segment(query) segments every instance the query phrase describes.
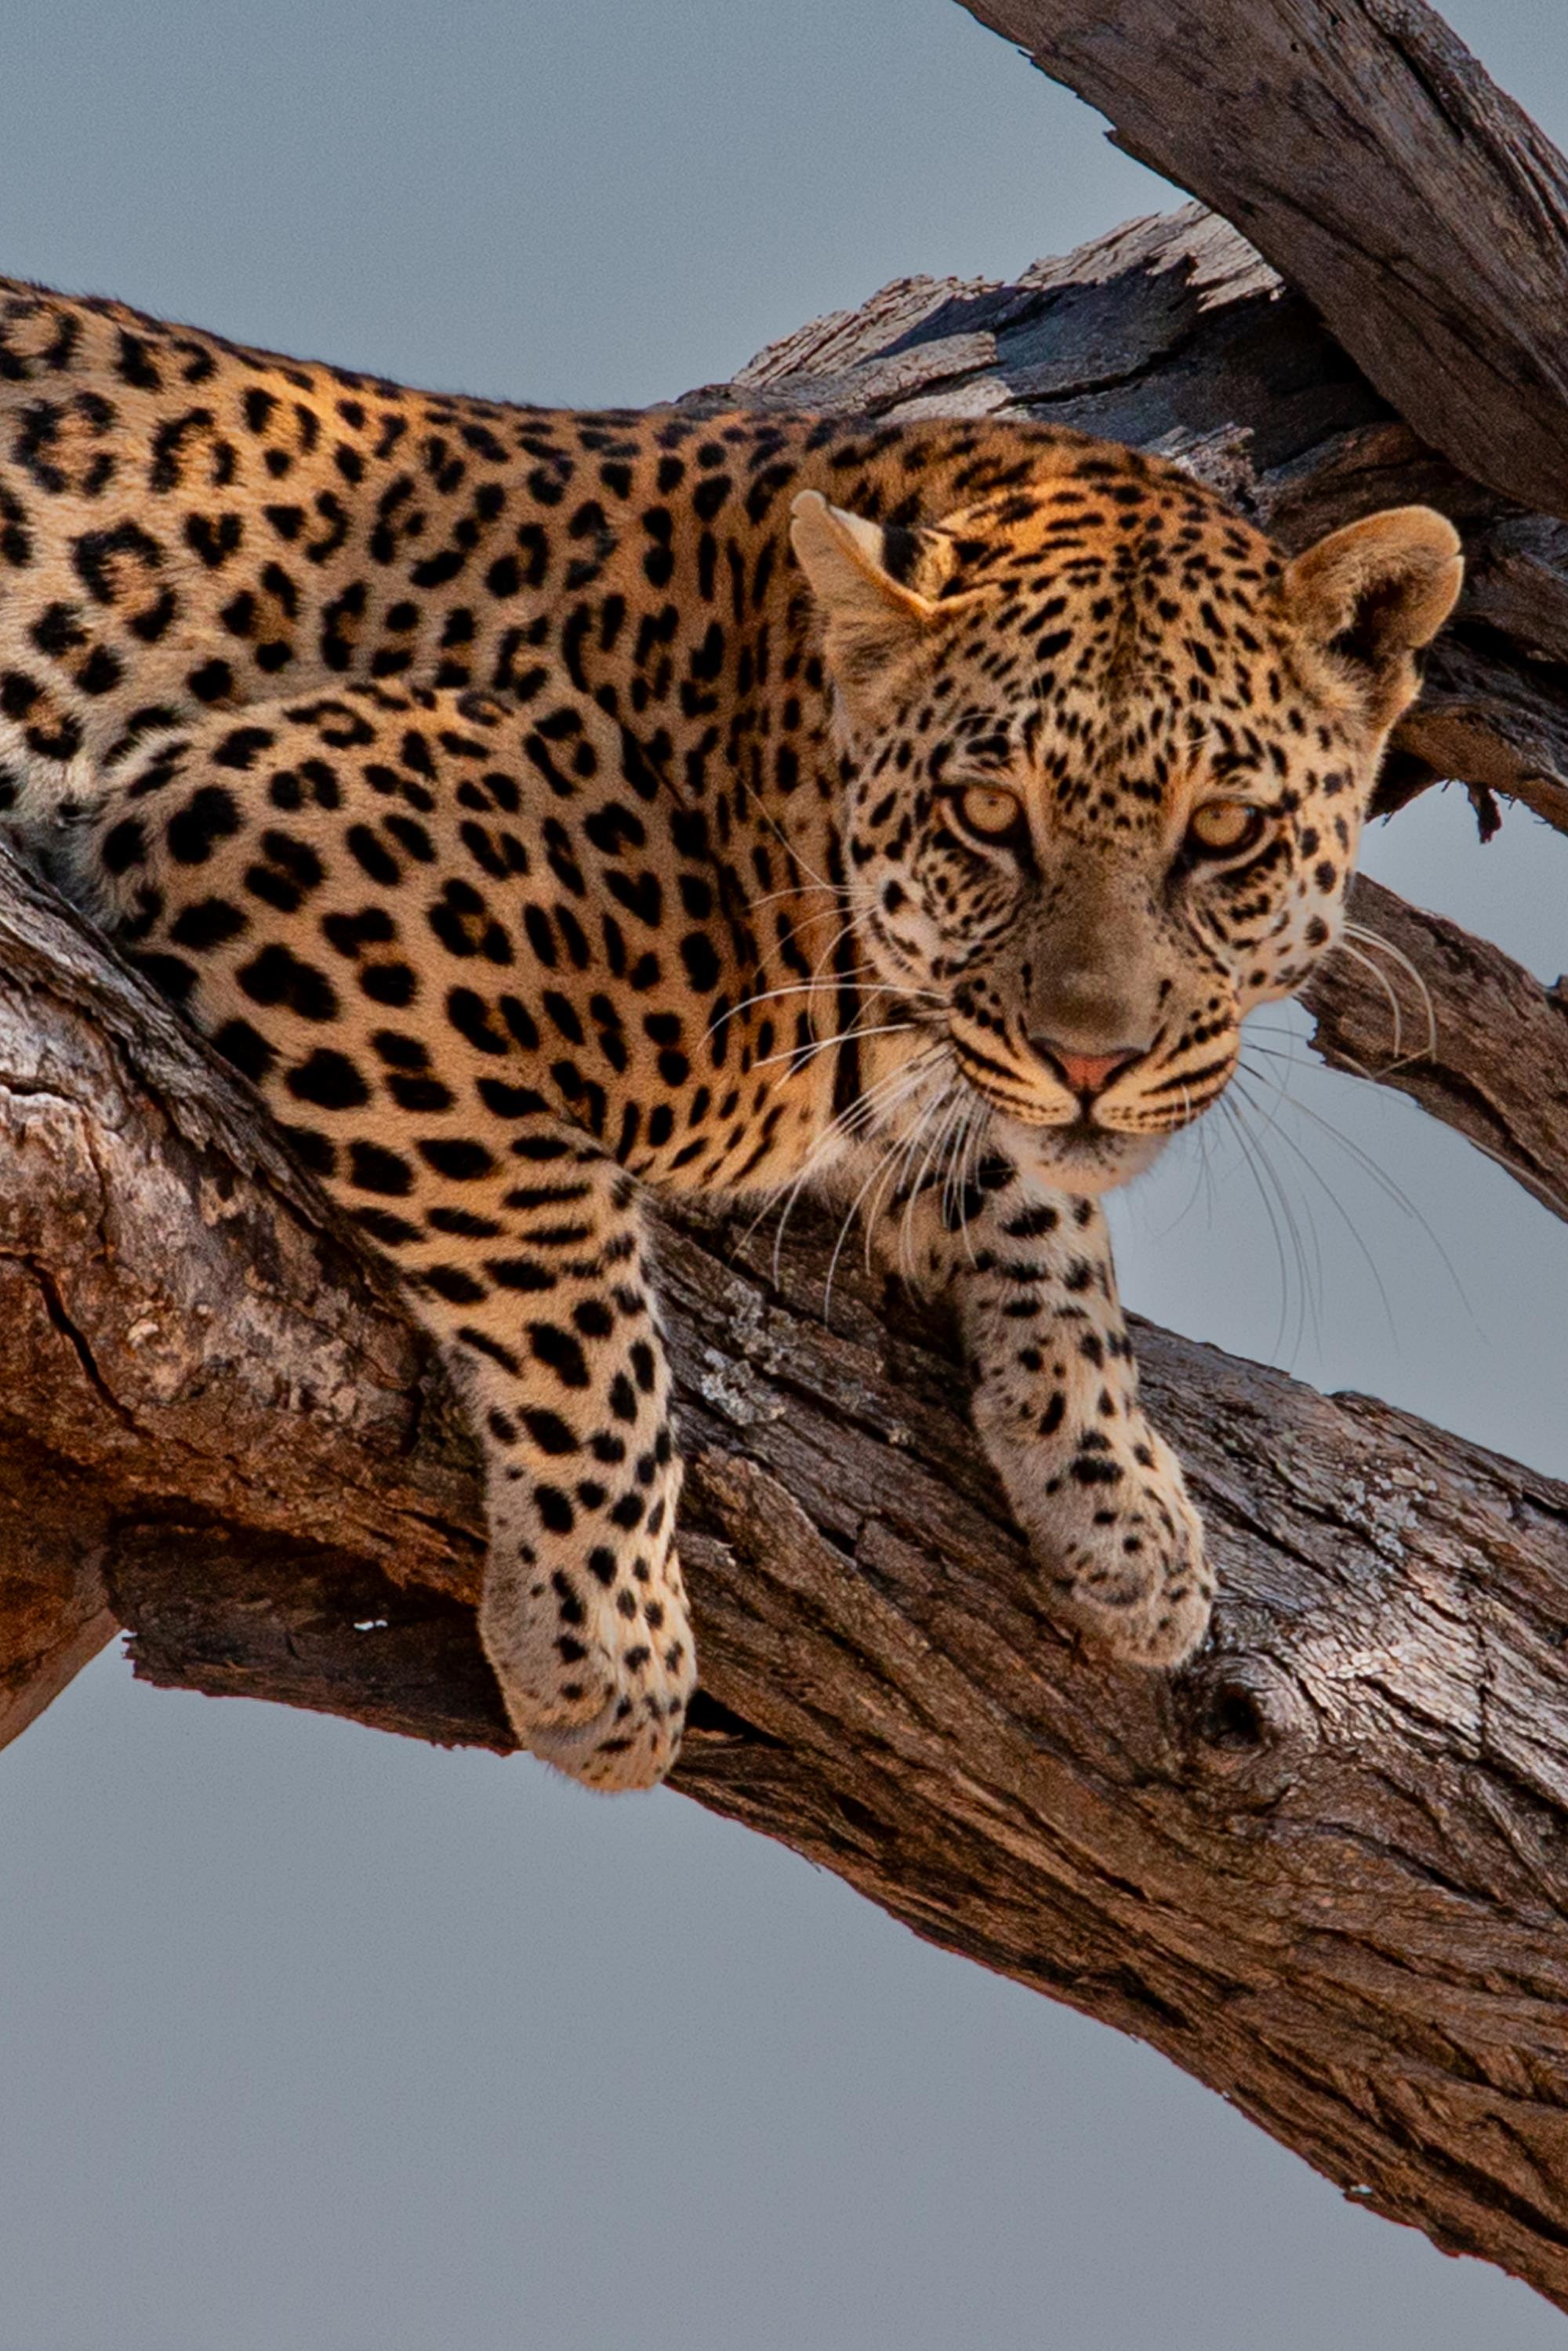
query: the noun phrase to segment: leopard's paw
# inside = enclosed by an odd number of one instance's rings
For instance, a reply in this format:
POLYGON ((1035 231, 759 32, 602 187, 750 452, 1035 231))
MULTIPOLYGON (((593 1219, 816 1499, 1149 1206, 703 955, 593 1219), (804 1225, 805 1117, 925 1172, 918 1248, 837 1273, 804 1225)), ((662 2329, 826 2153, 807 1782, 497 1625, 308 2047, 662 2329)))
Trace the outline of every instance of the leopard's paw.
POLYGON ((608 1571, 608 1554, 595 1556, 610 1576, 559 1566, 546 1577, 534 1569, 517 1574, 492 1556, 480 1608, 480 1634, 520 1745, 564 1773, 606 1793, 656 1786, 677 1761, 686 1709, 695 1681, 695 1649, 678 1563, 672 1552, 660 1561, 657 1577, 641 1581, 631 1564, 624 1575, 608 1571))
POLYGON ((1023 1525, 1049 1582, 1051 1608, 1095 1647, 1122 1661, 1155 1670, 1178 1667, 1197 1650, 1207 1630, 1216 1586, 1206 1555, 1202 1522, 1186 1492, 1179 1465, 1167 1445, 1143 1426, 1111 1439, 1099 1431, 1088 1432, 1071 1454, 1031 1487, 1023 1525))

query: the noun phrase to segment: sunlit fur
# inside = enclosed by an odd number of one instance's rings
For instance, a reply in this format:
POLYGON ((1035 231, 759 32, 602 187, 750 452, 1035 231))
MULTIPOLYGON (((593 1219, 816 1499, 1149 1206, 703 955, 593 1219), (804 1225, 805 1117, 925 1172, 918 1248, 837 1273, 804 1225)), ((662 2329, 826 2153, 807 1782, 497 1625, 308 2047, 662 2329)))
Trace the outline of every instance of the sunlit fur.
POLYGON ((517 1740, 593 1787, 648 1785, 674 1761, 696 1667, 676 1541, 682 1469, 645 1198, 676 1190, 758 1202, 779 1233, 800 1193, 836 1193, 842 1221, 827 1291, 859 1218, 890 1264, 955 1302, 979 1433, 1031 1552, 1030 1602, 1121 1661, 1175 1667, 1204 1639, 1215 1581, 1178 1463, 1143 1414, 1096 1190, 1126 1179, 1225 1085, 1247 1007, 1295 987, 1332 938, 1379 747, 1457 588, 1454 532, 1421 509, 1369 518, 1289 561, 1173 465, 1023 421, 553 412, 422 393, 0 280, 0 807, 15 833, 251 1083, 444 1353, 484 1455, 489 1539, 477 1625, 517 1740))
POLYGON ((1097 1192, 1126 1181, 1216 1101, 1235 1069, 1245 1014, 1297 989, 1338 935, 1362 819, 1387 728, 1387 683, 1354 653, 1308 633, 1278 551, 1193 486, 1108 465, 1033 494, 1015 488, 945 517, 917 558, 933 590, 926 616, 886 641, 882 666, 853 665, 840 695, 849 864, 863 890, 865 949, 891 991, 909 991, 921 1022, 944 1026, 956 1068, 998 1114, 998 1134, 1067 1191, 1097 1192), (1262 813, 1262 836, 1241 855, 1215 854, 1189 831, 1195 811, 1214 802, 1242 802, 1262 813), (1009 847, 973 835, 961 819, 965 785, 1004 787, 1018 797, 1021 837, 1009 847), (1031 1039, 1092 1054, 1133 1053, 1088 1106, 1031 1039))

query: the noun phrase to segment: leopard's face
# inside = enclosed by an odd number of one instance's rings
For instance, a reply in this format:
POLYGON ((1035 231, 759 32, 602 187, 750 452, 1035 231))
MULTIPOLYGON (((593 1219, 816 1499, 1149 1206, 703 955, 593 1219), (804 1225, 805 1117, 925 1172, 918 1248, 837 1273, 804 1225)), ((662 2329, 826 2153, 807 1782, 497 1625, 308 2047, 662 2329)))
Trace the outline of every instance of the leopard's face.
POLYGON ((1124 472, 1100 457, 1094 478, 1078 473, 946 518, 940 530, 884 530, 803 499, 795 540, 825 615, 825 648, 846 756, 843 832, 865 958, 920 1025, 941 1035, 956 1071, 992 1109, 1001 1138, 1067 1190, 1095 1193, 1126 1181, 1218 1099, 1236 1067, 1246 1013, 1298 989, 1337 935, 1364 811, 1389 728, 1416 689, 1411 653, 1441 625, 1458 586, 1456 536, 1441 517, 1416 508, 1350 527, 1291 564, 1197 486, 1132 459, 1124 472))

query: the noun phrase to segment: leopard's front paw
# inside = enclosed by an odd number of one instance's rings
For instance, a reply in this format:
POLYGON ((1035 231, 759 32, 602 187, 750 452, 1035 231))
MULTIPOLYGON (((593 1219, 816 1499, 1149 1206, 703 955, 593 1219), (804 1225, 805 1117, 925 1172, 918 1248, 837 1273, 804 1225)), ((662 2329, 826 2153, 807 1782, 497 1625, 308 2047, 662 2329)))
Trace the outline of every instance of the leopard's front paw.
POLYGON ((1205 1554, 1202 1521, 1186 1493, 1180 1466, 1169 1447, 1145 1426, 1124 1427, 1113 1439, 1099 1430, 1087 1431, 1070 1456, 1018 1480, 1013 1491, 1021 1523, 1050 1581, 1051 1611, 1071 1624, 1094 1646, 1119 1659, 1148 1668, 1172 1668, 1185 1662, 1200 1646, 1207 1628, 1216 1585, 1205 1554))
POLYGON ((696 1681, 695 1650, 678 1562, 667 1541, 653 1563, 640 1552, 619 1567, 608 1547, 596 1548, 586 1564, 517 1567, 509 1550, 490 1555, 479 1614, 481 1638, 520 1744, 569 1776, 605 1792, 651 1788, 661 1782, 678 1758, 685 1709, 696 1681))

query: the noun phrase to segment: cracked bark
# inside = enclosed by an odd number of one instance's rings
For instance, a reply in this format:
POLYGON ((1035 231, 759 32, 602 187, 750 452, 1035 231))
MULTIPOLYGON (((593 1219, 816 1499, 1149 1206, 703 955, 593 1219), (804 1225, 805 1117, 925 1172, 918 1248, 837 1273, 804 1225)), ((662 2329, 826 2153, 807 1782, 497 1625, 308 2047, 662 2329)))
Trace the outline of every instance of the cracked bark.
POLYGON ((1523 504, 1568 514, 1568 458, 1562 426, 1568 376, 1562 322, 1568 312, 1568 168, 1546 138, 1422 0, 961 0, 961 5, 1110 118, 1115 142, 1233 222, 1316 308, 1370 380, 1437 449, 1523 504))
MULTIPOLYGON (((1363 1397, 1332 1398, 1166 1333, 1140 1334, 1150 1401, 1187 1462, 1211 1529, 1224 1591, 1213 1645, 1170 1683, 1120 1677, 1074 1652, 1032 1608, 1019 1545, 965 1423, 948 1332, 852 1263, 821 1311, 831 1232, 799 1210, 779 1263, 748 1218, 666 1217, 660 1245, 691 1468, 685 1520, 706 1683, 677 1785, 832 1868, 925 1937, 1149 2040, 1367 2205, 1513 2271, 1568 2308, 1568 1489, 1363 1397)), ((468 1443, 419 1339, 226 1072, 41 888, 0 862, 0 1738, 18 1729, 118 1623, 150 1680, 317 1708, 428 1740, 507 1745, 501 1708, 473 1632, 480 1510, 468 1443)), ((1234 233, 1196 210, 1131 228, 1007 287, 907 281, 761 355, 722 397, 886 415, 942 409, 1051 416, 1179 454, 1291 544, 1379 503, 1430 496, 1461 522, 1472 554, 1471 592, 1388 773, 1389 807, 1446 773, 1553 818, 1568 809, 1565 536, 1435 456, 1234 233)), ((1416 1008, 1339 958, 1313 988, 1320 1045, 1343 1065, 1397 1084, 1500 1156, 1552 1207, 1568 1198, 1560 1001, 1493 949, 1364 883, 1357 912, 1420 967, 1437 1012, 1437 1050, 1408 1058, 1416 1008)))

